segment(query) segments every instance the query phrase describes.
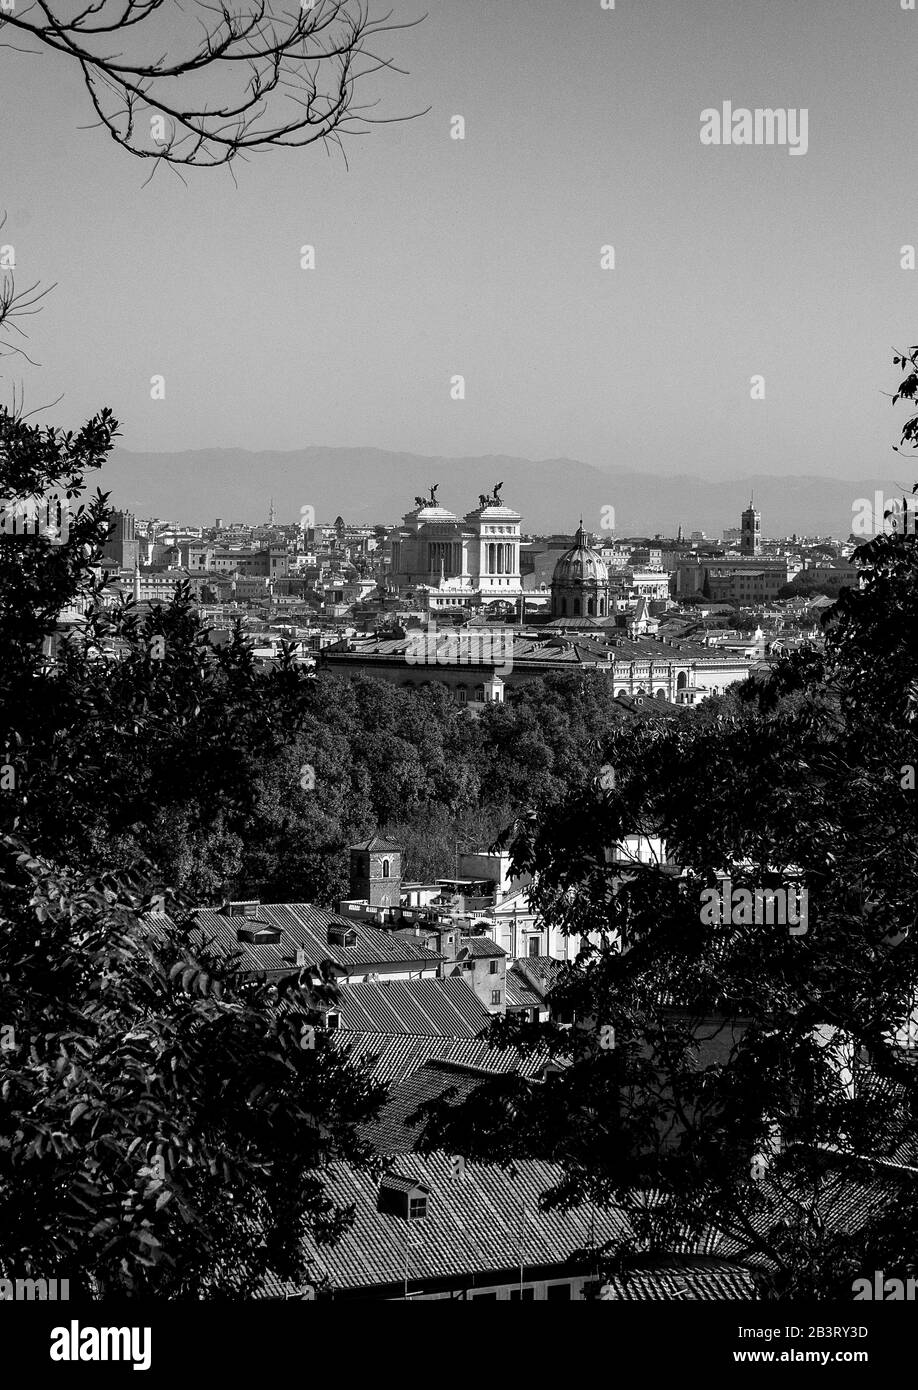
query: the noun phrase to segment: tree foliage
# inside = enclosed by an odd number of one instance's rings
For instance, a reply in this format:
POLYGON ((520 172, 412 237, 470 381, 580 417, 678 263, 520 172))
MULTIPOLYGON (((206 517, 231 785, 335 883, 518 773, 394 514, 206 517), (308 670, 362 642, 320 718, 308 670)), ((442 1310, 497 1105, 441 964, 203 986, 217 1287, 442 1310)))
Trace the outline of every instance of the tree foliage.
MULTIPOLYGON (((423 1144, 510 1162, 528 1152, 560 1162, 564 1176, 544 1201, 563 1206, 583 1201, 622 1206, 635 1223, 634 1247, 606 1252, 608 1268, 621 1269, 636 1254, 715 1249, 748 1260, 768 1297, 851 1297, 852 1281, 881 1267, 890 1276, 914 1275, 918 1200, 918 1071, 913 1050, 918 969, 918 826, 915 779, 918 755, 918 537, 900 533, 879 536, 858 550, 861 585, 844 590, 824 621, 825 643, 784 657, 765 679, 751 680, 731 700, 652 727, 614 731, 603 743, 603 761, 615 768, 615 787, 584 778, 563 801, 519 820, 513 838, 515 867, 533 875, 533 897, 544 917, 569 934, 591 937, 554 987, 552 1022, 540 1025, 503 1020, 494 1028, 498 1042, 550 1046, 561 1066, 542 1086, 504 1077, 477 1089, 463 1106, 446 1099, 423 1109, 423 1144), (804 930, 738 907, 722 919, 701 909, 726 875, 735 891, 805 886, 809 906, 804 930), (661 837, 669 857, 658 864, 610 862, 609 848, 633 833, 661 837)), ((911 371, 897 395, 914 399, 918 348, 896 362, 911 371)), ((903 442, 918 441, 917 416, 904 427, 903 442)))

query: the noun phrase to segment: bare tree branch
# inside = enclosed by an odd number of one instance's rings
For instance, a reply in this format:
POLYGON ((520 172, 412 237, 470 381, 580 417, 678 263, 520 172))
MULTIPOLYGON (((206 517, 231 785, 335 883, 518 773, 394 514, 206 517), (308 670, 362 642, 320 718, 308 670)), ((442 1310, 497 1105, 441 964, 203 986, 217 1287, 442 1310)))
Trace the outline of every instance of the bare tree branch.
POLYGON ((14 30, 78 64, 95 115, 117 143, 134 155, 167 163, 209 167, 228 164, 246 151, 307 145, 320 141, 340 146, 340 137, 375 124, 413 119, 420 111, 405 116, 371 117, 366 114, 377 103, 355 104, 355 89, 379 71, 404 72, 393 61, 373 51, 377 40, 397 30, 412 28, 424 19, 395 23, 390 12, 371 19, 366 0, 303 0, 300 5, 262 0, 196 0, 189 6, 162 0, 92 0, 82 5, 59 0, 35 0, 22 11, 2 11, 0 30, 14 30), (127 46, 114 52, 108 46, 114 38, 127 46))

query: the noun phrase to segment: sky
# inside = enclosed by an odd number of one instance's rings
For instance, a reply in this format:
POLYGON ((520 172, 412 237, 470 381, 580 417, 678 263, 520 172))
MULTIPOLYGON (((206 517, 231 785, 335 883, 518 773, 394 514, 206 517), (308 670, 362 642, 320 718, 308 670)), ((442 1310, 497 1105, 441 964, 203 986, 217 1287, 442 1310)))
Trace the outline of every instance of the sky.
POLYGON ((533 458, 574 457, 596 466, 706 476, 802 473, 848 477, 886 473, 904 416, 891 408, 893 350, 917 339, 918 272, 900 268, 900 247, 918 243, 918 198, 911 127, 918 16, 893 0, 623 0, 608 10, 596 0, 394 0, 396 18, 425 22, 386 39, 386 50, 409 74, 377 76, 367 89, 382 115, 429 114, 349 139, 346 156, 322 147, 256 155, 231 178, 222 170, 173 175, 127 155, 92 120, 80 74, 63 56, 0 51, 0 205, 9 214, 0 241, 15 245, 17 281, 57 285, 30 327, 30 351, 41 367, 18 370, 30 408, 64 396, 42 419, 73 427, 104 404, 122 421, 122 445, 139 450, 361 446, 448 456, 505 453, 533 458), (732 105, 808 110, 808 150, 701 144, 701 111, 732 105), (300 268, 300 246, 315 245, 315 270, 300 268), (153 374, 165 377, 165 398, 150 399, 153 374), (601 269, 601 247, 614 245, 615 269, 601 269), (465 140, 450 138, 452 116, 465 118, 465 140), (451 399, 453 376, 465 377, 465 400, 451 399), (751 377, 761 375, 766 398, 752 399, 751 377))

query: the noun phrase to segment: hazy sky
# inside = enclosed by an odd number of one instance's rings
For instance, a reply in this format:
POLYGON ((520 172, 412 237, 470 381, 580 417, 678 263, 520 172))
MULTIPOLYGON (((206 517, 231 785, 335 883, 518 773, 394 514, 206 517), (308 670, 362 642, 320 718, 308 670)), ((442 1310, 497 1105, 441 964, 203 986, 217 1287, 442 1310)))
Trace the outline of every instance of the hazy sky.
MULTIPOLYGON (((430 0, 426 22, 385 45, 411 74, 374 82, 385 113, 433 107, 418 121, 380 127, 347 143, 350 166, 322 148, 259 155, 237 169, 239 188, 224 171, 188 173, 186 188, 164 168, 143 188, 149 169, 92 128, 81 77, 63 58, 2 52, 0 202, 10 216, 0 240, 15 244, 18 279, 59 282, 42 315, 32 321, 31 348, 42 370, 22 372, 31 406, 65 393, 52 418, 68 426, 109 403, 123 423, 123 445, 138 449, 371 445, 434 454, 510 453, 542 458, 560 455, 660 472, 884 474, 901 420, 881 393, 895 387, 891 348, 918 340, 918 272, 900 269, 900 246, 918 241, 912 102, 918 45, 918 14, 885 0, 619 0, 610 12, 596 0, 430 0), (809 109, 809 150, 800 158, 781 148, 702 146, 699 113, 728 99, 736 106, 809 109), (302 244, 316 245, 317 269, 299 269, 302 244), (465 375, 467 399, 450 400, 450 376, 465 375), (166 400, 150 400, 150 376, 165 375, 166 400), (750 400, 750 376, 765 376, 766 401, 750 400), (615 245, 615 271, 599 268, 602 245, 615 245), (452 115, 465 117, 466 140, 450 139, 452 115)), ((423 14, 426 0, 392 0, 401 19, 423 14)))

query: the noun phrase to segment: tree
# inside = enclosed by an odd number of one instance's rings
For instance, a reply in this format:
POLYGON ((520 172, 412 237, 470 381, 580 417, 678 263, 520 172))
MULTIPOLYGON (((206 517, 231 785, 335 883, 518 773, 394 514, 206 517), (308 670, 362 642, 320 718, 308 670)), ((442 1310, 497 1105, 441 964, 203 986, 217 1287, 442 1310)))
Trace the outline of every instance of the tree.
POLYGON ((219 651, 212 648, 185 595, 140 619, 131 604, 115 602, 94 562, 111 526, 104 495, 83 502, 85 474, 104 463, 118 425, 107 409, 75 433, 33 425, 0 410, 0 503, 6 516, 22 517, 23 498, 54 499, 64 519, 55 532, 0 535, 0 1089, 0 1266, 6 1275, 74 1278, 83 1292, 195 1297, 252 1292, 268 1271, 302 1280, 301 1237, 304 1228, 331 1240, 350 1219, 327 1200, 320 1170, 337 1158, 375 1172, 376 1159, 359 1130, 376 1113, 384 1093, 312 1028, 317 1008, 336 997, 330 969, 296 971, 270 986, 241 973, 238 959, 223 959, 195 928, 190 901, 169 880, 169 836, 181 831, 216 884, 239 849, 236 832, 255 796, 260 761, 288 747, 279 730, 302 706, 303 676, 288 659, 267 678, 257 672, 242 636, 219 651), (83 609, 83 631, 47 658, 64 608, 83 609), (159 896, 170 905, 170 917, 149 914, 159 896), (105 660, 105 644, 113 642, 121 659, 105 660))
MULTIPOLYGON (((481 1086, 463 1106, 448 1099, 422 1108, 422 1144, 506 1162, 530 1152, 560 1162, 564 1176, 543 1200, 564 1207, 583 1200, 622 1206, 638 1233, 632 1247, 605 1252, 608 1269, 621 1269, 637 1253, 714 1248, 749 1262, 766 1297, 851 1297, 853 1281, 881 1267, 891 1277, 914 1276, 918 1205, 918 1075, 913 1050, 918 993, 916 768, 918 751, 918 537, 882 534, 858 550, 862 586, 844 590, 824 622, 825 648, 798 651, 714 710, 608 737, 602 758, 616 769, 615 787, 582 780, 565 801, 519 821, 513 843, 515 869, 533 874, 532 895, 541 915, 568 933, 590 938, 553 990, 554 1018, 548 1025, 495 1024, 497 1042, 549 1046, 567 1066, 539 1087, 512 1076, 481 1086), (634 831, 663 837, 673 863, 610 863, 609 849, 634 831), (806 920, 783 922, 765 897, 795 884, 807 892, 806 920), (726 878, 732 890, 725 915, 711 908, 726 878)), ((895 361, 910 371, 895 398, 914 400, 918 391, 918 347, 895 361)), ((918 448, 918 415, 903 429, 903 442, 918 448)))
POLYGON ((386 34, 412 25, 391 23, 391 13, 372 19, 362 0, 303 0, 303 4, 274 4, 269 0, 246 0, 234 9, 197 0, 188 7, 165 5, 164 0, 100 0, 80 6, 43 3, 19 10, 4 6, 0 24, 17 38, 5 46, 19 52, 23 37, 79 67, 94 114, 118 144, 133 155, 172 164, 208 167, 226 164, 253 151, 341 140, 341 136, 383 121, 409 118, 372 116, 355 98, 373 73, 397 70, 393 61, 376 53, 375 43, 386 34))
POLYGON ((380 1166, 358 1129, 376 1115, 384 1095, 314 1027, 317 1006, 336 997, 329 971, 300 971, 273 986, 241 975, 238 959, 224 960, 202 940, 179 902, 171 904, 175 920, 149 918, 150 886, 139 872, 90 878, 60 869, 4 836, 0 902, 0 1269, 9 1277, 67 1277, 81 1294, 208 1298, 251 1295, 269 1273, 303 1282, 302 1233, 331 1241, 347 1227, 351 1214, 329 1201, 320 1174, 329 1161, 341 1160, 373 1172, 380 1166))

